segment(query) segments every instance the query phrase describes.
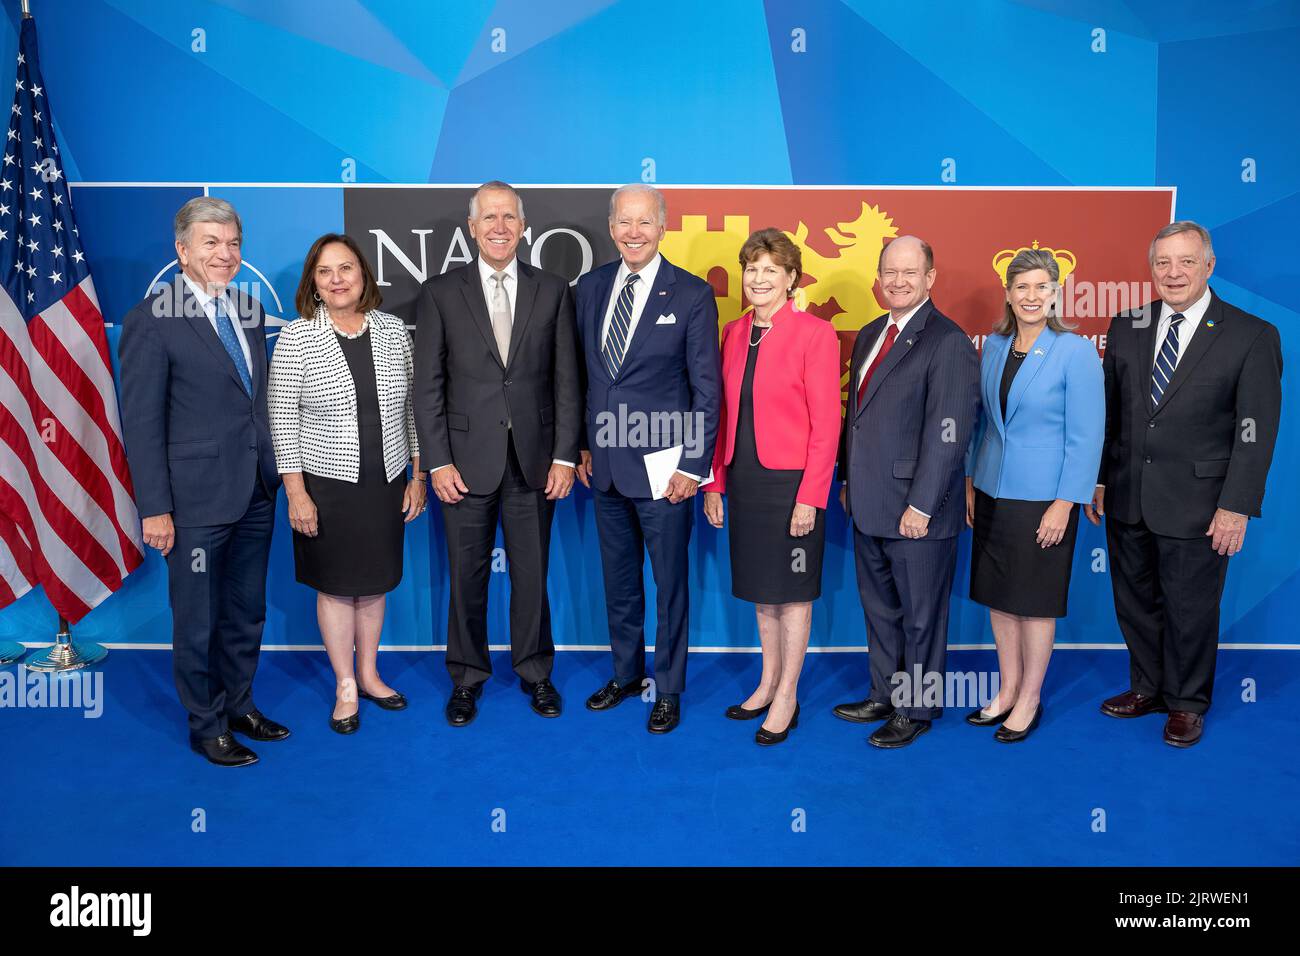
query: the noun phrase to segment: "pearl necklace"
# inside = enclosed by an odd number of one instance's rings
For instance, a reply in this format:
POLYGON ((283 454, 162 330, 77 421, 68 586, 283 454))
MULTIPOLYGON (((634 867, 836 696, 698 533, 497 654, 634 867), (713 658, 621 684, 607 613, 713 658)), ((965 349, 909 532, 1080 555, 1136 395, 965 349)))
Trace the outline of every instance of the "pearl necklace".
POLYGON ((767 326, 766 328, 753 324, 751 327, 751 338, 750 345, 753 347, 760 345, 763 339, 771 332, 774 327, 774 324, 767 326), (753 341, 752 334, 754 328, 761 328, 762 330, 758 337, 758 341, 753 341))
POLYGON ((333 328, 337 335, 343 338, 353 340, 359 338, 367 332, 368 328, 369 316, 368 312, 363 314, 363 321, 359 329, 353 333, 346 332, 339 328, 334 322, 327 309, 322 307, 321 311, 323 315, 333 328))

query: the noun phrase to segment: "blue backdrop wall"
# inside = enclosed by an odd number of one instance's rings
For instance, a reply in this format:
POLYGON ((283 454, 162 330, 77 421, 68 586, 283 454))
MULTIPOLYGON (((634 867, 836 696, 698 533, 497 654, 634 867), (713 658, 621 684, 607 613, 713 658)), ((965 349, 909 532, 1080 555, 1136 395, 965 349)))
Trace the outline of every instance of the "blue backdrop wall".
MULTIPOLYGON (((68 179, 76 183, 149 183, 150 188, 74 188, 76 211, 107 320, 116 322, 171 257, 170 217, 181 201, 204 190, 231 199, 246 218, 246 258, 287 304, 310 239, 344 223, 345 183, 475 183, 491 177, 522 183, 622 183, 652 173, 663 184, 986 186, 1174 186, 1178 213, 1212 229, 1219 262, 1212 285, 1221 296, 1279 325, 1285 351, 1284 424, 1263 509, 1229 575, 1223 620, 1224 643, 1300 644, 1287 613, 1300 602, 1300 505, 1291 499, 1300 447, 1286 420, 1296 401, 1300 178, 1295 90, 1299 84, 1300 3, 1190 2, 1178 6, 1117 2, 908 2, 605 0, 406 2, 402 0, 31 0, 39 25, 43 67, 68 179), (251 184, 319 184, 268 189, 251 184)), ((558 508, 551 586, 557 644, 598 645, 608 642, 589 496, 582 491, 558 508)), ((410 527, 405 582, 390 600, 386 644, 442 644, 446 566, 436 514, 410 527)), ((729 598, 725 540, 699 521, 693 555, 692 646, 752 646, 753 611, 729 598)), ((165 568, 153 557, 81 625, 78 635, 110 642, 168 642, 165 568)), ((1057 635, 1065 643, 1117 643, 1101 532, 1084 523, 1078 546, 1070 614, 1057 635)), ((815 644, 859 648, 865 641, 844 518, 832 504, 824 595, 815 612, 815 644)), ((294 582, 283 502, 271 574, 267 644, 318 644, 311 593, 294 582)), ((38 589, 0 613, 0 638, 43 640, 53 632, 54 616, 38 589)), ((990 643, 985 611, 964 598, 969 546, 963 543, 950 643, 990 643)), ((13 63, 19 4, 3 0, 0 63, 13 63)), ((505 641, 505 574, 493 580, 493 641, 505 641)), ((1117 241, 1135 242, 1116 221, 1117 241)))

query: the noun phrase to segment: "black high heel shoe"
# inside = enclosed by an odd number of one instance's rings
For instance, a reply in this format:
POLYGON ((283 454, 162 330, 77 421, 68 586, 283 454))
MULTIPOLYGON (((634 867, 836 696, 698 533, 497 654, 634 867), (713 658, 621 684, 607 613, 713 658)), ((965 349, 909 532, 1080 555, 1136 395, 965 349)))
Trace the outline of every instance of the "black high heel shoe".
POLYGON ((771 703, 757 709, 747 709, 740 705, 733 705, 727 708, 725 712, 725 716, 730 719, 737 720, 750 720, 762 716, 769 710, 771 703))
POLYGON ((1003 743, 1013 743, 1025 740, 1039 725, 1043 710, 1041 702, 1037 707, 1035 714, 1029 725, 1024 730, 1014 731, 1002 725, 994 734, 994 739, 1003 743))
POLYGON ((755 740, 757 744, 766 746, 777 744, 786 740, 790 731, 798 726, 799 706, 797 701, 795 710, 790 722, 785 729, 779 732, 771 732, 761 727, 756 731, 755 740))
POLYGON ((965 720, 969 725, 980 727, 985 727, 999 725, 1005 721, 1010 715, 1014 709, 1014 705, 1002 714, 990 716, 984 714, 982 708, 978 708, 966 715, 965 720))

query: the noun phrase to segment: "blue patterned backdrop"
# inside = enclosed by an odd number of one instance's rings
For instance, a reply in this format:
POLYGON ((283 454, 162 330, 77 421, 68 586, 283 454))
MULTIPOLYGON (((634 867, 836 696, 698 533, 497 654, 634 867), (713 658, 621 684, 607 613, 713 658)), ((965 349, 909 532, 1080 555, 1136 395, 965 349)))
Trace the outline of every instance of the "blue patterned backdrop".
MULTIPOLYGON (((473 183, 497 177, 520 183, 621 183, 652 172, 660 184, 857 184, 946 186, 945 168, 959 185, 1172 185, 1179 213, 1212 229, 1219 263, 1212 285, 1221 296, 1281 327, 1285 354, 1284 423, 1264 507, 1228 577, 1223 642, 1297 644, 1288 616, 1300 601, 1300 507, 1289 498, 1298 476, 1296 433, 1284 425, 1296 400, 1300 179, 1296 49, 1300 49, 1300 4, 1195 0, 1178 5, 1050 0, 959 2, 594 0, 411 2, 407 0, 31 0, 39 24, 43 66, 68 178, 75 182, 176 184, 166 189, 75 189, 76 209, 107 319, 119 319, 171 254, 168 222, 177 205, 209 184, 241 209, 248 233, 245 255, 284 297, 295 285, 302 251, 317 233, 343 225, 343 183, 473 183), (339 183, 338 188, 248 189, 231 183, 339 183)), ((606 643, 589 500, 583 492, 558 509, 552 587, 557 643, 606 643)), ((386 643, 442 644, 445 563, 436 526, 420 520, 410 533, 406 581, 391 599, 386 643)), ((708 528, 696 525, 691 641, 700 646, 755 644, 752 611, 729 599, 724 558, 708 528)), ((153 557, 116 595, 84 620, 77 633, 109 642, 168 641, 164 567, 153 557)), ((843 519, 836 516, 828 545, 826 595, 816 609, 814 642, 829 646, 865 644, 843 519)), ((1063 643, 1118 642, 1105 570, 1091 570, 1103 535, 1084 524, 1063 643)), ((283 514, 274 547, 268 644, 317 644, 311 594, 294 583, 283 514)), ((38 590, 0 614, 0 638, 48 639, 55 619, 38 590)), ((968 544, 960 562, 951 643, 989 643, 985 612, 963 598, 968 544)), ((3 0, 0 63, 13 63, 19 4, 3 0)), ((493 641, 504 641, 504 574, 494 579, 493 641)))

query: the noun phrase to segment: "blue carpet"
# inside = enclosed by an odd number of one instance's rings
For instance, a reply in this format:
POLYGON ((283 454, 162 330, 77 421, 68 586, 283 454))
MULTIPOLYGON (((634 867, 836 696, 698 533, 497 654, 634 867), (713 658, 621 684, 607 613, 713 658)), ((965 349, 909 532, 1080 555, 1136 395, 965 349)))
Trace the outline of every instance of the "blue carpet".
MULTIPOLYGON (((832 718, 832 704, 864 696, 866 659, 860 654, 811 654, 802 677, 802 722, 784 745, 761 749, 751 739, 758 722, 728 722, 721 711, 746 697, 760 661, 751 654, 692 654, 681 728, 661 738, 644 731, 649 705, 632 700, 605 714, 587 712, 582 701, 609 676, 608 653, 560 653, 554 675, 567 707, 558 721, 535 717, 499 654, 475 724, 452 730, 441 717, 448 686, 441 654, 384 653, 380 663, 387 680, 412 700, 407 712, 389 713, 363 701, 361 732, 344 739, 327 729, 334 688, 323 653, 264 653, 256 685, 258 706, 294 730, 286 742, 254 744, 263 759, 255 768, 214 768, 187 749, 184 717, 174 696, 168 651, 116 651, 105 661, 103 716, 87 720, 75 709, 0 709, 4 772, 0 788, 0 863, 11 865, 514 865, 518 864, 965 865, 1294 865, 1300 861, 1300 773, 1295 756, 1298 653, 1271 651, 1221 651, 1215 704, 1201 745, 1183 752, 1161 743, 1162 716, 1122 722, 1098 714, 1099 700, 1127 687, 1127 654, 1113 651, 1058 651, 1049 673, 1043 727, 1021 746, 999 745, 952 710, 910 749, 884 753, 864 743, 870 729, 832 718), (1258 703, 1241 701, 1246 677, 1258 683, 1258 703), (206 831, 192 829, 195 809, 204 810, 206 831)), ((951 652, 951 671, 994 669, 991 651, 951 652)))

